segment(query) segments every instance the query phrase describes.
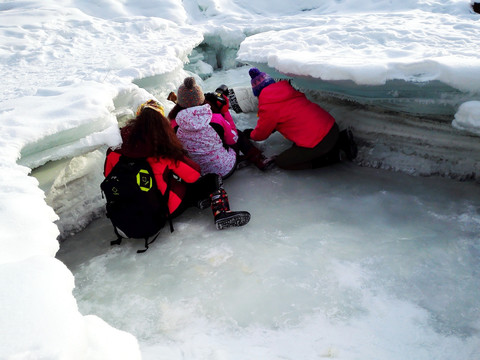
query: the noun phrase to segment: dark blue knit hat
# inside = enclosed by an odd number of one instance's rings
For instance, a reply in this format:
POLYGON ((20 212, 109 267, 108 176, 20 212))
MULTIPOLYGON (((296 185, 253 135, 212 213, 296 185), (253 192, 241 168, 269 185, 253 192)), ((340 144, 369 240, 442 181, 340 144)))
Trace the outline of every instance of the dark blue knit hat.
POLYGON ((252 68, 249 70, 249 74, 251 78, 251 84, 252 86, 253 94, 258 97, 263 88, 264 88, 269 85, 275 83, 275 80, 269 76, 269 75, 264 72, 260 72, 258 68, 252 68))

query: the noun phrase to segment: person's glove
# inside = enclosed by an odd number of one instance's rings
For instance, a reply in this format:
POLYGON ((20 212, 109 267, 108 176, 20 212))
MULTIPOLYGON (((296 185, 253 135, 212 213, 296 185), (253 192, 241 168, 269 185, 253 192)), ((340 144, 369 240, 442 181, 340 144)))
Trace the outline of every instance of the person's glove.
POLYGON ((246 138, 251 139, 251 132, 255 129, 249 128, 242 131, 242 132, 245 136, 246 138))
POLYGON ((176 105, 177 101, 177 94, 176 96, 175 92, 171 91, 173 92, 170 92, 167 98, 167 100, 169 100, 175 103, 176 105))
POLYGON ((225 99, 225 105, 222 106, 220 110, 221 114, 224 114, 229 111, 229 98, 225 95, 222 94, 221 96, 225 99))

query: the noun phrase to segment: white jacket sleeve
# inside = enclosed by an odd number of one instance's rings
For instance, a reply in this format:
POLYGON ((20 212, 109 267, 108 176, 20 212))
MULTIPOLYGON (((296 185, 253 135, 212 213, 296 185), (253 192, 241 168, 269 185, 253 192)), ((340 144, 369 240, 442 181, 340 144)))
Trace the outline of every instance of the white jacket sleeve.
POLYGON ((251 112, 258 112, 258 98, 254 96, 251 87, 237 87, 235 88, 229 88, 229 96, 230 106, 237 114, 242 112, 246 113, 251 112))

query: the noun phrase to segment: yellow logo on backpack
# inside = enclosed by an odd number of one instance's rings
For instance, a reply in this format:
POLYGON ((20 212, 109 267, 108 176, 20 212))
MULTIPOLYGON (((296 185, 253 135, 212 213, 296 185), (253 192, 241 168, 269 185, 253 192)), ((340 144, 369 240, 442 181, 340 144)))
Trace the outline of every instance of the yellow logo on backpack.
POLYGON ((141 190, 147 192, 152 188, 152 184, 153 184, 151 175, 150 174, 147 170, 142 169, 137 173, 136 177, 137 183, 140 189, 141 190))

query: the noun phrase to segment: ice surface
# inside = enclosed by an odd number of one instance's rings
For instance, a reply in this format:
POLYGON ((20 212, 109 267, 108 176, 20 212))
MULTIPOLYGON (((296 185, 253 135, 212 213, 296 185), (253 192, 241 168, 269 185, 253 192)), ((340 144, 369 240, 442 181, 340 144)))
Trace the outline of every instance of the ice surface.
POLYGON ((110 247, 109 241, 115 238, 108 218, 95 221, 82 233, 67 239, 57 255, 75 273, 75 293, 81 313, 98 315, 112 325, 136 335, 145 359, 198 359, 291 358, 316 359, 327 356, 349 359, 379 358, 384 359, 474 359, 480 343, 478 318, 480 291, 478 259, 480 249, 477 236, 480 230, 480 195, 475 184, 459 184, 446 179, 414 177, 345 164, 314 171, 288 173, 275 169, 263 174, 253 167, 241 169, 225 184, 233 208, 250 210, 252 221, 244 228, 221 232, 215 229, 210 211, 191 209, 174 222, 175 231, 172 235, 167 228, 145 254, 137 255, 135 251, 143 246, 142 241, 124 241, 121 246, 110 247))
MULTIPOLYGON (((455 183, 445 179, 412 178, 356 165, 395 170, 417 175, 440 175, 464 179, 479 179, 479 106, 478 19, 465 0, 356 1, 352 0, 262 2, 246 0, 159 1, 75 0, 46 1, 3 1, 0 5, 0 72, 2 76, 0 106, 0 230, 0 309, 0 358, 13 359, 153 359, 302 358, 366 358, 473 359, 479 346, 478 241, 478 183, 455 183), (136 256, 132 242, 114 250, 108 246, 111 230, 105 219, 91 224, 91 228, 62 244, 60 256, 76 274, 54 257, 59 248, 58 237, 64 239, 103 213, 102 199, 98 191, 105 147, 119 143, 118 124, 122 125, 141 102, 154 96, 169 110, 167 96, 192 70, 205 90, 214 90, 219 83, 248 88, 248 65, 255 64, 290 79, 335 115, 342 126, 353 125, 361 149, 357 163, 306 173, 259 173, 253 168, 243 169, 226 184, 234 206, 254 212, 250 226, 226 233, 214 231, 210 213, 191 210, 176 222, 176 232, 159 240, 142 259, 136 256)), ((275 135, 261 146, 271 155, 290 145, 275 135)), ((253 126, 255 113, 234 115, 240 128, 253 126)))

